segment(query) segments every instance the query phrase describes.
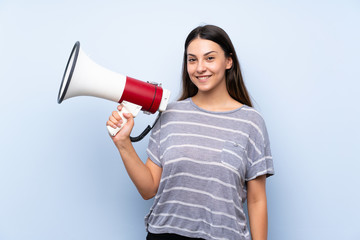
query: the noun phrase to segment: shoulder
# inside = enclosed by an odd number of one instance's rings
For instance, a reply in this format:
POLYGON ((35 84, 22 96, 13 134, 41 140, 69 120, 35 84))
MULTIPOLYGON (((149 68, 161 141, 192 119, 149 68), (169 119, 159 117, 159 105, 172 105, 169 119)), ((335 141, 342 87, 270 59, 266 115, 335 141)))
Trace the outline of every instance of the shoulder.
POLYGON ((245 120, 248 124, 249 128, 249 136, 255 143, 262 144, 268 144, 269 140, 269 138, 265 121, 261 113, 257 110, 255 108, 244 105, 240 112, 241 112, 242 116, 241 118, 245 120))
POLYGON ((165 111, 166 112, 170 110, 178 109, 182 109, 187 108, 190 104, 190 99, 186 99, 184 100, 174 101, 168 104, 168 105, 165 111))
POLYGON ((168 108, 181 107, 179 106, 189 105, 191 101, 190 102, 190 98, 186 98, 188 99, 174 101, 168 104, 168 108))
POLYGON ((243 106, 239 112, 242 116, 242 117, 259 125, 265 125, 265 121, 263 117, 259 111, 252 107, 245 105, 243 105, 243 106))

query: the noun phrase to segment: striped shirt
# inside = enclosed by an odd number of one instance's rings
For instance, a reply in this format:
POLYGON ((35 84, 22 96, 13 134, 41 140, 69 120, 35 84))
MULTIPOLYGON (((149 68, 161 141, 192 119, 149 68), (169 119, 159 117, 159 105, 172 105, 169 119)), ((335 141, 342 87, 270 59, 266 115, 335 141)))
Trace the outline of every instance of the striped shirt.
POLYGON ((173 233, 189 237, 215 240, 250 239, 250 235, 247 226, 243 205, 246 200, 246 182, 264 174, 268 176, 274 174, 273 165, 268 136, 264 121, 260 114, 252 108, 245 105, 233 111, 221 112, 212 112, 200 108, 189 99, 169 104, 167 108, 152 131, 147 150, 148 157, 156 164, 162 168, 162 174, 159 187, 153 205, 145 219, 147 230, 153 233, 173 233))

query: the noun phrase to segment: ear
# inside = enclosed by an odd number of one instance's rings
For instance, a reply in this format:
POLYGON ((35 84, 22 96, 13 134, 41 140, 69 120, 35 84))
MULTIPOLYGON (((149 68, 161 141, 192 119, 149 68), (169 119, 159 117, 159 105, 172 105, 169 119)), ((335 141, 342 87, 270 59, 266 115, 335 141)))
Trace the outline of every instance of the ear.
POLYGON ((226 62, 226 69, 230 69, 232 67, 233 63, 232 56, 228 56, 230 57, 227 57, 226 62))

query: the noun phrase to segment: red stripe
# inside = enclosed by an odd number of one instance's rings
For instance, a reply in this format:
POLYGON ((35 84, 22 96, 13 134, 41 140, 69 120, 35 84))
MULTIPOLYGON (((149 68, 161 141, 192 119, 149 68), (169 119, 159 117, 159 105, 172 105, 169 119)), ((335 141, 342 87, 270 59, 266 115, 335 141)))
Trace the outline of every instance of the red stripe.
POLYGON ((148 83, 129 77, 127 77, 124 91, 119 102, 120 103, 125 100, 126 101, 142 106, 142 110, 154 113, 158 110, 161 101, 163 90, 160 86, 157 86, 153 84, 148 83))

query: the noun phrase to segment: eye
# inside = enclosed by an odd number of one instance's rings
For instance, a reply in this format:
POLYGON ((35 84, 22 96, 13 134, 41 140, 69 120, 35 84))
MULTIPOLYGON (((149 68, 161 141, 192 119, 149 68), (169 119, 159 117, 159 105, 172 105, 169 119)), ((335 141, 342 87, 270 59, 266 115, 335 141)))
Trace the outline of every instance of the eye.
POLYGON ((206 58, 208 59, 206 60, 211 61, 215 59, 215 57, 214 56, 210 56, 206 58))
POLYGON ((194 58, 188 58, 188 62, 191 62, 189 63, 194 62, 197 60, 194 58))

